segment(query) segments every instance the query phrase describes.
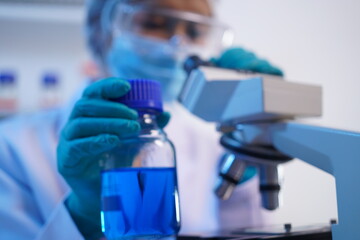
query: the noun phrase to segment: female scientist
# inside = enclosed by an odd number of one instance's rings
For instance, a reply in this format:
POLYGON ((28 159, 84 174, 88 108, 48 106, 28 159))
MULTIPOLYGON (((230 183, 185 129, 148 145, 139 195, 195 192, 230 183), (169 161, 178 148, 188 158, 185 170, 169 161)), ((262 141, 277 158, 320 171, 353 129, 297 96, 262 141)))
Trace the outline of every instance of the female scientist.
MULTIPOLYGON (((175 144, 177 155, 182 224, 182 233, 214 230, 220 227, 241 227, 262 225, 265 221, 264 213, 261 209, 256 172, 252 169, 248 169, 242 182, 238 186, 230 200, 219 202, 213 193, 219 162, 222 152, 214 126, 204 122, 188 113, 174 101, 186 76, 181 66, 186 57, 193 54, 209 59, 219 53, 226 44, 226 28, 215 20, 211 0, 140 0, 116 1, 92 0, 87 3, 87 42, 101 72, 100 81, 93 80, 69 103, 61 108, 24 117, 20 116, 2 122, 0 126, 0 234, 2 239, 102 239, 100 220, 100 170, 97 159, 100 154, 109 150, 121 142, 121 135, 138 131, 140 126, 136 123, 136 111, 108 100, 125 94, 129 89, 128 83, 120 79, 137 78, 146 78, 158 80, 162 84, 165 109, 171 113, 172 118, 168 126, 169 114, 165 113, 159 117, 159 121, 175 144)), ((222 54, 220 58, 212 58, 213 63, 221 67, 237 68, 272 74, 282 75, 281 71, 243 49, 234 48, 222 54)))

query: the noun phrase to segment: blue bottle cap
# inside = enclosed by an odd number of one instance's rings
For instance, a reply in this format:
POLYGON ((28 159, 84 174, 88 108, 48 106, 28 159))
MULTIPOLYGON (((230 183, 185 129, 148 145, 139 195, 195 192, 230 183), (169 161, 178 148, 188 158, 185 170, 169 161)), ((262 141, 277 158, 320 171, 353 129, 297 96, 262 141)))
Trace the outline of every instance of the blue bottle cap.
POLYGON ((5 72, 2 72, 0 75, 0 82, 3 84, 15 84, 16 79, 15 78, 15 74, 13 72, 9 71, 5 72))
POLYGON ((43 75, 42 82, 44 86, 56 86, 58 83, 58 76, 54 73, 46 73, 43 75))
POLYGON ((131 84, 131 90, 125 95, 115 100, 126 105, 131 108, 141 111, 149 111, 162 112, 163 110, 162 102, 161 87, 160 83, 158 81, 146 79, 132 79, 127 81, 131 84))

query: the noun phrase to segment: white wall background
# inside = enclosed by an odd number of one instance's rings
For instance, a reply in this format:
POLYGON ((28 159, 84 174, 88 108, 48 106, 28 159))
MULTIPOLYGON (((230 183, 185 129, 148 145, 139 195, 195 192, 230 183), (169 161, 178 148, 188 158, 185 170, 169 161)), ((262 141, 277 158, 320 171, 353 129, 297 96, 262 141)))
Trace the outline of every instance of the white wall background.
MULTIPOLYGON (((325 126, 355 131, 360 131, 360 114, 357 106, 360 100, 360 1, 356 0, 265 0, 222 0, 218 8, 220 18, 234 28, 237 34, 236 44, 255 51, 260 56, 266 58, 283 69, 288 80, 318 84, 323 85, 324 116, 319 120, 311 120, 311 122, 325 126)), ((25 14, 33 12, 20 7, 12 7, 4 10, 4 6, 0 5, 0 70, 4 68, 14 68, 19 70, 23 109, 33 109, 36 105, 35 100, 39 92, 38 86, 39 76, 43 70, 52 69, 60 71, 63 78, 63 95, 66 100, 72 93, 81 79, 80 65, 87 57, 82 37, 81 18, 82 10, 73 12, 50 9, 29 16, 25 14)), ((337 216, 334 178, 298 160, 285 165, 284 173, 285 177, 283 207, 273 213, 276 223, 290 222, 302 225, 329 221, 337 216)))

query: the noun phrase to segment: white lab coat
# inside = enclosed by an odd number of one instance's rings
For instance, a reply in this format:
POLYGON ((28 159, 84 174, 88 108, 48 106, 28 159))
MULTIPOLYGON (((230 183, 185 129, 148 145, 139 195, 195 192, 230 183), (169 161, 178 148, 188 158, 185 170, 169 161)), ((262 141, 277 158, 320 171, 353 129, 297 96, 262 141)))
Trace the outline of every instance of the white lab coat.
MULTIPOLYGON (((14 240, 31 239, 46 240, 83 239, 76 227, 63 203, 70 191, 65 181, 57 171, 56 154, 59 133, 67 120, 75 101, 71 101, 68 105, 63 108, 25 116, 21 116, 1 122, 0 127, 0 239, 14 240)), ((256 177, 237 187, 231 199, 224 202, 218 202, 213 192, 217 175, 218 161, 223 151, 218 143, 219 137, 215 130, 214 124, 206 123, 187 112, 183 107, 177 104, 171 104, 165 109, 172 113, 172 120, 165 129, 169 137, 174 143, 177 152, 178 176, 182 225, 181 233, 195 232, 213 230, 219 227, 235 227, 260 225, 264 224, 264 212, 260 208, 260 200, 257 188, 258 181, 256 177)))

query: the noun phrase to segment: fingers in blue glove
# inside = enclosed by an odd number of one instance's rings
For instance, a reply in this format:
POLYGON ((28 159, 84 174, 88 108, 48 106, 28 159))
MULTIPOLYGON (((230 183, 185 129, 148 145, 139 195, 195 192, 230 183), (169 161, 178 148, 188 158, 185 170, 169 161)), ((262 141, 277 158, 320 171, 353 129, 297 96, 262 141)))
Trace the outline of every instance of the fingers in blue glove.
POLYGON ((129 83, 125 80, 124 80, 117 78, 107 78, 94 83, 87 87, 84 92, 83 95, 84 98, 105 99, 119 98, 120 97, 124 95, 129 91, 131 87, 129 83))
POLYGON ((122 104, 106 100, 122 96, 130 90, 130 84, 126 81, 115 78, 108 78, 95 83, 91 85, 84 91, 83 98, 79 101, 78 101, 73 110, 68 124, 64 127, 62 135, 68 140, 72 140, 78 138, 83 138, 95 136, 102 134, 111 134, 116 135, 120 138, 136 132, 140 130, 139 123, 135 120, 139 117, 136 111, 122 104))
POLYGON ((168 123, 170 120, 171 116, 169 112, 165 112, 161 113, 161 114, 157 116, 157 121, 158 125, 160 128, 164 128, 168 123))
POLYGON ((135 133, 137 133, 140 129, 140 125, 137 121, 133 120, 120 119, 114 118, 78 118, 73 120, 66 125, 63 130, 63 135, 67 140, 71 140, 79 138, 83 138, 100 135, 101 134, 112 134, 118 136, 119 138, 123 138, 135 133))
POLYGON ((234 69, 243 70, 247 70, 260 73, 276 75, 283 76, 283 72, 278 68, 272 65, 267 61, 263 59, 258 58, 254 53, 248 51, 241 48, 232 48, 227 50, 218 58, 212 58, 210 61, 219 67, 234 69))
POLYGON ((83 172, 83 170, 93 163, 92 161, 83 161, 83 159, 91 159, 94 155, 98 155, 102 153, 112 149, 120 143, 119 139, 116 135, 106 134, 99 134, 101 135, 86 138, 71 140, 73 141, 63 141, 58 150, 64 160, 58 163, 58 168, 61 174, 66 175, 71 175, 83 172))
POLYGON ((95 99, 80 99, 76 104, 69 119, 73 119, 81 117, 91 117, 114 118, 121 118, 125 119, 134 120, 138 119, 138 113, 134 110, 121 103, 108 101, 109 100, 95 99))

